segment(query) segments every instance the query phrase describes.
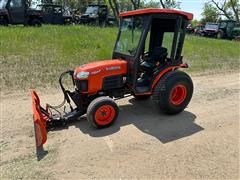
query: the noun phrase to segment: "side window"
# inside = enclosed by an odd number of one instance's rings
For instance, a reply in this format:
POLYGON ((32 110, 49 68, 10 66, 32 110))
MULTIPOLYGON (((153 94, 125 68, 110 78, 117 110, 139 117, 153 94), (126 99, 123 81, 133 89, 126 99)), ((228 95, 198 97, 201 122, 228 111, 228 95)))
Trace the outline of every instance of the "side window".
POLYGON ((165 32, 163 36, 162 48, 163 47, 168 49, 168 56, 166 57, 170 58, 171 54, 172 47, 174 35, 174 32, 165 32))
POLYGON ((150 34, 151 30, 150 30, 147 35, 145 42, 144 49, 144 53, 145 53, 149 52, 150 38, 150 34))
POLYGON ((233 28, 234 27, 234 23, 233 22, 229 22, 228 24, 228 28, 233 28))
POLYGON ((54 7, 54 10, 53 10, 55 14, 62 14, 62 10, 61 7, 54 7))
POLYGON ((22 0, 11 0, 10 5, 11 8, 21 8, 22 6, 22 0))
POLYGON ((104 16, 108 13, 107 12, 106 8, 100 8, 99 12, 100 16, 104 16))

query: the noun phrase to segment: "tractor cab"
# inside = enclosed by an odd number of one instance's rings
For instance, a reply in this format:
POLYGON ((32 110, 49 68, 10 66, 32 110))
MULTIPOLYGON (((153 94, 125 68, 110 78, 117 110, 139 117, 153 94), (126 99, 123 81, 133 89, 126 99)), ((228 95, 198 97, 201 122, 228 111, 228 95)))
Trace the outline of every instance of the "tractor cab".
POLYGON ((113 54, 113 59, 125 59, 128 63, 128 70, 127 81, 133 88, 136 94, 146 93, 150 91, 154 80, 159 73, 160 72, 168 67, 182 65, 182 58, 181 54, 185 36, 185 30, 188 24, 188 20, 192 19, 192 14, 185 12, 176 10, 164 9, 144 9, 142 10, 138 10, 126 12, 120 14, 121 22, 119 31, 113 54))

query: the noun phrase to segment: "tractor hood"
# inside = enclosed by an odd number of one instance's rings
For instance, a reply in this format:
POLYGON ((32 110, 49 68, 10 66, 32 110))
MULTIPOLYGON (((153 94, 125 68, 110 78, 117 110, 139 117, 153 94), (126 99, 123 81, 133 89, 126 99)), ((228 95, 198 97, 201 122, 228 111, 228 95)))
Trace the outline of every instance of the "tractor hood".
POLYGON ((111 75, 112 73, 113 72, 118 74, 122 74, 126 73, 127 69, 127 62, 123 60, 119 59, 114 59, 116 60, 107 60, 95 62, 90 63, 82 65, 76 68, 75 72, 74 73, 74 78, 77 79, 87 79, 87 76, 93 76, 98 74, 102 74, 111 75), (81 74, 85 74, 85 76, 80 76, 80 72, 81 74))
POLYGON ((94 62, 88 64, 82 65, 77 68, 74 73, 74 79, 77 87, 80 92, 84 93, 93 94, 98 92, 103 89, 104 79, 108 78, 113 79, 111 82, 112 83, 118 80, 123 80, 123 76, 125 76, 127 72, 127 62, 123 60, 117 59, 113 60, 109 60, 94 62), (116 77, 117 79, 113 78, 116 77))

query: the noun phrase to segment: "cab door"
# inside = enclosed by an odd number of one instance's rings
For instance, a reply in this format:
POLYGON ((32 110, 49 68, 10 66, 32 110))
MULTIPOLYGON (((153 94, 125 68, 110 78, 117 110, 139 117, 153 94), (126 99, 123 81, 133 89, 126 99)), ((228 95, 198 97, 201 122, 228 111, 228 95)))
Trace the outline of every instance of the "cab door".
POLYGON ((56 24, 64 24, 63 17, 63 11, 62 7, 58 6, 54 7, 53 8, 53 22, 51 23, 56 24))
POLYGON ((231 37, 232 36, 232 32, 234 28, 235 23, 233 21, 229 21, 227 25, 226 32, 228 37, 231 37))
POLYGON ((9 4, 8 5, 8 9, 10 17, 10 21, 13 24, 17 24, 24 23, 25 15, 24 17, 25 13, 25 7, 23 1, 24 0, 10 0, 9 4))

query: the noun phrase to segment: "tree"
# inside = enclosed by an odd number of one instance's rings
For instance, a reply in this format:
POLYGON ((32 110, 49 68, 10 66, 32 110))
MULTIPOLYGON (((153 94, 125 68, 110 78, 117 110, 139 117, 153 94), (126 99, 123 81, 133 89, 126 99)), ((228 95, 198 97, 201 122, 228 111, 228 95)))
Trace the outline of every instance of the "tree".
POLYGON ((193 27, 197 26, 199 23, 199 21, 195 19, 190 22, 190 23, 192 26, 193 27))
POLYGON ((219 14, 218 9, 211 4, 207 3, 204 4, 204 5, 202 14, 203 18, 201 21, 203 22, 201 23, 212 22, 216 22, 219 18, 219 14))
POLYGON ((151 1, 147 0, 149 1, 144 2, 144 7, 147 8, 153 8, 160 7, 160 5, 159 1, 149 0, 151 1))
POLYGON ((233 13, 235 17, 235 20, 240 24, 239 14, 240 12, 240 5, 239 0, 230 0, 228 4, 228 6, 232 8, 233 13))
POLYGON ((141 8, 143 4, 143 1, 139 0, 130 0, 132 1, 126 0, 108 0, 108 3, 111 8, 112 11, 114 15, 118 22, 118 17, 120 12, 122 11, 126 11, 136 9, 134 10, 141 8))
POLYGON ((119 6, 117 1, 115 0, 108 0, 108 2, 116 19, 117 22, 119 22, 118 15, 119 17, 119 6))
POLYGON ((181 3, 179 1, 175 0, 160 0, 161 7, 164 8, 175 8, 180 9, 180 5, 181 3))
POLYGON ((240 22, 239 15, 240 9, 240 5, 239 0, 223 0, 219 2, 218 2, 215 0, 211 0, 210 2, 221 12, 221 15, 225 16, 227 19, 232 20, 236 20, 239 24, 240 22))
POLYGON ((132 5, 133 3, 134 10, 141 8, 140 7, 140 0, 131 0, 132 5))

